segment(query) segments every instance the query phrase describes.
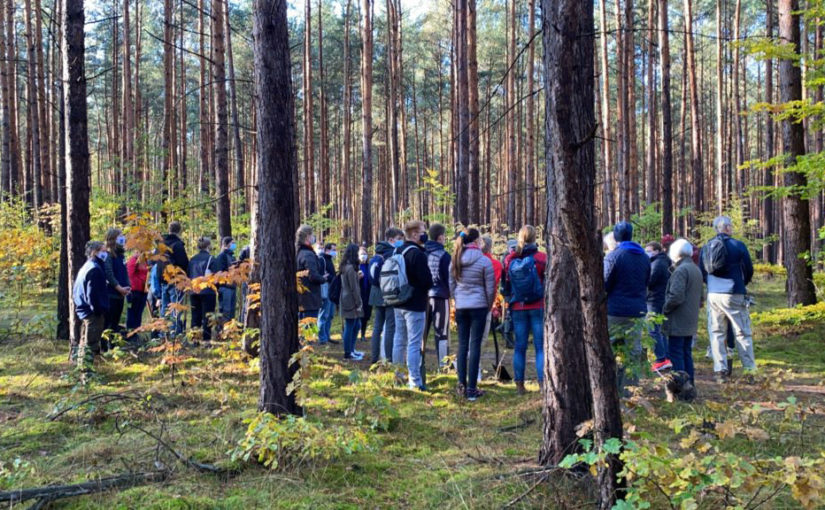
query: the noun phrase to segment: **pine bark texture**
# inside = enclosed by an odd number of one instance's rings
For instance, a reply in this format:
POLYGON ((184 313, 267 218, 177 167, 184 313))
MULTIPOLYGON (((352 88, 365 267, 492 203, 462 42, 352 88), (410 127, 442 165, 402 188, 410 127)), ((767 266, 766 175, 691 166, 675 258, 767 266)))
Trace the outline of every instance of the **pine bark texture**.
POLYGON ((226 83, 225 50, 225 25, 224 0, 212 0, 212 12, 213 20, 212 27, 213 39, 212 58, 215 101, 215 134, 214 163, 216 175, 217 213, 218 232, 220 237, 232 236, 231 214, 229 190, 228 133, 228 117, 226 83))

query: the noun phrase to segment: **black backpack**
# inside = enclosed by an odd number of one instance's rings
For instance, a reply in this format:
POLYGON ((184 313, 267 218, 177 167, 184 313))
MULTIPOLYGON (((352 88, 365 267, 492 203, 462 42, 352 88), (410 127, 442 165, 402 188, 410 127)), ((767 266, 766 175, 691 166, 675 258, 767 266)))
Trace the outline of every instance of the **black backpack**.
POLYGON ((720 236, 716 236, 707 243, 702 251, 702 262, 704 267, 708 274, 715 275, 726 267, 727 257, 727 251, 724 238, 720 236))
POLYGON ((329 300, 337 306, 339 304, 341 295, 342 287, 342 282, 340 274, 336 274, 329 286, 328 295, 329 300))

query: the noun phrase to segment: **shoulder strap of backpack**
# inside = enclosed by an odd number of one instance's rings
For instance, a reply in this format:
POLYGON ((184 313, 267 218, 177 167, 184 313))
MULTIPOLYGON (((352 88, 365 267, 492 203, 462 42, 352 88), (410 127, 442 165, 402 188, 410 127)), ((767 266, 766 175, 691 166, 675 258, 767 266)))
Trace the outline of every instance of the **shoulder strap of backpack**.
POLYGON ((414 248, 415 248, 415 246, 411 246, 413 245, 409 246, 402 251, 401 254, 403 256, 410 250, 414 248))

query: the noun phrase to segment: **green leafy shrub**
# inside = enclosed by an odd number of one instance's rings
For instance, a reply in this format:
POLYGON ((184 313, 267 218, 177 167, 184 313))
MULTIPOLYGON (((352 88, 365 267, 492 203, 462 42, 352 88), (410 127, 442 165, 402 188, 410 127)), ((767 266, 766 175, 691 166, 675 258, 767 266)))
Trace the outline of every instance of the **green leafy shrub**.
POLYGON ((791 331, 797 331, 810 328, 825 322, 825 302, 820 302, 813 305, 804 306, 800 305, 792 308, 778 308, 759 313, 755 313, 751 315, 752 322, 756 326, 764 327, 770 330, 780 328, 785 328, 786 333, 789 327, 791 331))
POLYGON ((764 277, 768 279, 781 278, 785 278, 787 274, 786 269, 781 265, 762 263, 758 263, 753 265, 755 275, 764 277))
POLYGON ((233 461, 240 459, 248 462, 252 457, 270 469, 291 469, 304 465, 333 459, 372 449, 370 438, 362 429, 341 426, 327 427, 321 423, 290 415, 282 418, 263 412, 250 419, 245 420, 248 426, 245 436, 236 448, 230 452, 233 461))

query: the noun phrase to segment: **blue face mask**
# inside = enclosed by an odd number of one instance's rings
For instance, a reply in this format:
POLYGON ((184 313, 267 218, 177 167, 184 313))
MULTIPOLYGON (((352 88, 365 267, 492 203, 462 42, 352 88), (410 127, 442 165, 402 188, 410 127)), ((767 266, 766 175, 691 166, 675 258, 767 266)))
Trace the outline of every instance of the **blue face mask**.
POLYGON ((337 255, 337 251, 333 250, 334 251, 330 251, 329 255, 333 258, 335 258, 337 255))
POLYGON ((104 251, 101 251, 100 253, 99 251, 98 258, 100 258, 102 262, 103 261, 105 262, 108 256, 108 252, 104 251))
POLYGON ((229 249, 229 250, 234 251, 236 250, 236 242, 235 244, 234 242, 230 244, 229 249))
POLYGON ((118 236, 116 241, 118 245, 123 246, 125 246, 126 241, 126 237, 123 235, 119 235, 121 236, 118 236))
POLYGON ((397 248, 401 247, 404 243, 404 241, 402 240, 397 240, 393 242, 393 246, 397 248))

